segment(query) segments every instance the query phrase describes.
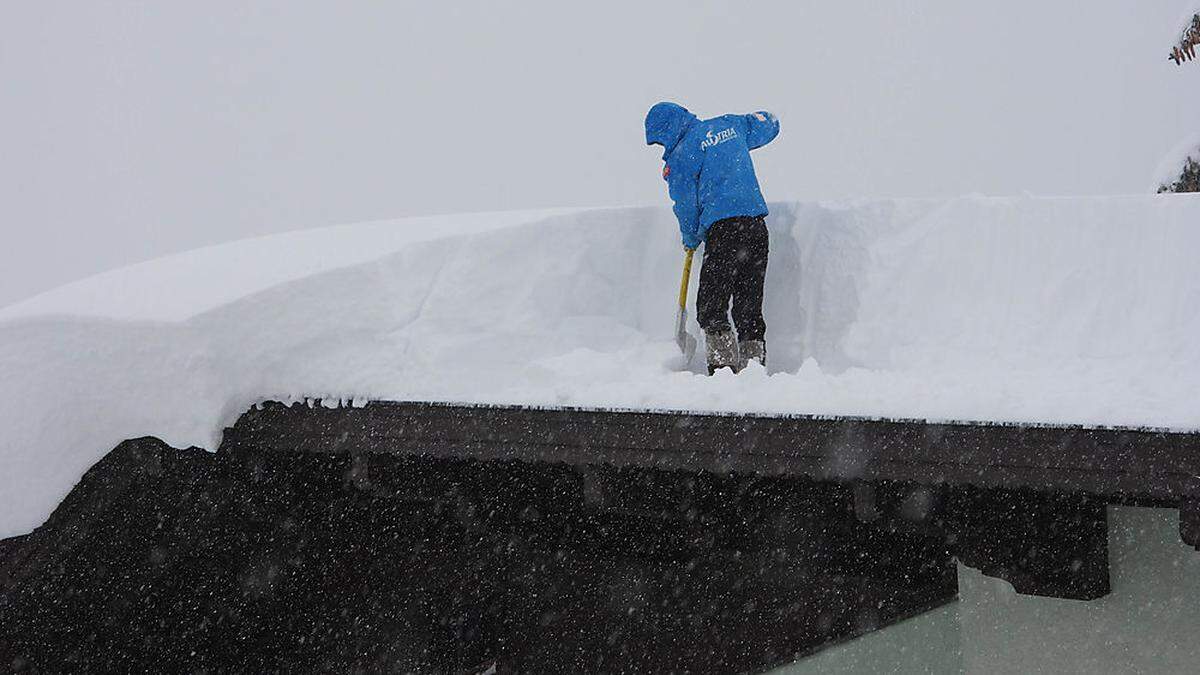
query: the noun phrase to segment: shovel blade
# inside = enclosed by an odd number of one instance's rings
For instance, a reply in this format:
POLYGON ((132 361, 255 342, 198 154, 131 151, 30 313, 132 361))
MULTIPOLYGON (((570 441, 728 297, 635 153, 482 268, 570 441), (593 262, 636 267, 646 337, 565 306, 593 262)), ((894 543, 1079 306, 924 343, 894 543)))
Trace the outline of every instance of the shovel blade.
POLYGON ((686 364, 690 363, 695 353, 697 346, 697 340, 686 330, 687 320, 687 313, 685 308, 681 307, 678 311, 676 321, 676 342, 684 357, 686 364))

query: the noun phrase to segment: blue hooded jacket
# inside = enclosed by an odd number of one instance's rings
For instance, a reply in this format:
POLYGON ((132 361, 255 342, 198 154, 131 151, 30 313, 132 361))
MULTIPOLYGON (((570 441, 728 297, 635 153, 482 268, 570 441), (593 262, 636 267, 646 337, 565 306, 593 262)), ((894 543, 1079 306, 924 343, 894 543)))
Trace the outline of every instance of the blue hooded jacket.
POLYGON ((773 115, 764 111, 743 115, 728 115, 702 120, 678 104, 663 101, 650 108, 645 121, 647 145, 659 144, 664 147, 663 177, 667 182, 685 247, 695 248, 703 241, 710 226, 716 221, 737 216, 759 216, 768 214, 749 153, 773 140, 779 132, 779 123, 773 115))

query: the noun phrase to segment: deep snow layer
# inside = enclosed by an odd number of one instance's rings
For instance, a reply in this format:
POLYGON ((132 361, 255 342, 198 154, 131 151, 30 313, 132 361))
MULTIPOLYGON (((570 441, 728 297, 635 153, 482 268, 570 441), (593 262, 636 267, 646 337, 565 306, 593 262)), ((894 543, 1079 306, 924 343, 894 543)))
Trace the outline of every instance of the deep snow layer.
POLYGON ((217 446, 221 429, 257 400, 307 397, 361 401, 367 398, 1110 424, 1200 428, 1193 392, 1200 377, 1200 277, 1193 262, 1200 247, 1200 195, 1164 195, 1108 198, 974 198, 834 204, 773 204, 766 308, 771 369, 708 378, 683 369, 671 338, 673 308, 682 256, 673 217, 665 207, 473 215, 371 223, 232 243, 119 270, 0 311, 0 498, 0 537, 38 525, 90 464, 123 439, 152 433, 174 445, 217 446))

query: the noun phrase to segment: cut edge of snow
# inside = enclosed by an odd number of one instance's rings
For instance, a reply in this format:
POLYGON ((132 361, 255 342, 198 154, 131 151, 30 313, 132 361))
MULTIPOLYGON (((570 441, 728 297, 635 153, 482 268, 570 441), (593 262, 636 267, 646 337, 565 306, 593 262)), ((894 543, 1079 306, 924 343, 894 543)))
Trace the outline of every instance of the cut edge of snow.
POLYGON ((525 210, 489 211, 370 220, 247 237, 188 250, 108 270, 52 289, 0 308, 0 322, 36 318, 88 318, 176 324, 257 292, 329 271, 360 265, 391 254, 410 244, 534 223, 547 219, 595 209, 574 207, 525 210), (251 259, 255 265, 236 268, 242 275, 240 283, 224 285, 211 281, 231 272, 231 263, 240 258, 251 259), (152 279, 157 286, 152 293, 138 293, 141 283, 152 279), (287 257, 288 251, 316 251, 322 254, 287 257), (319 246, 336 241, 339 246, 319 246))

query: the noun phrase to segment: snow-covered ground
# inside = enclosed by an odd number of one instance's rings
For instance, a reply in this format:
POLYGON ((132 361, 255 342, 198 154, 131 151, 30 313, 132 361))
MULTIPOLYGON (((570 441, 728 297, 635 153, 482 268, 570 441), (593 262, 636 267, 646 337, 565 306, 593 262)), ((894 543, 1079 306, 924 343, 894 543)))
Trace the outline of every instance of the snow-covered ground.
POLYGON ((1173 510, 1110 506, 1108 532, 1111 594, 1095 601, 1077 601, 1018 595, 1009 583, 959 565, 959 598, 956 602, 881 631, 874 632, 775 671, 774 675, 853 673, 1011 673, 1015 674, 1108 673, 1194 673, 1200 649, 1195 637, 1200 631, 1200 616, 1194 611, 1200 592, 1195 580, 1200 571, 1200 555, 1179 540, 1179 514, 1173 510))
POLYGON ((368 398, 1048 422, 1200 428, 1194 393, 1200 372, 1200 280, 1194 261, 1200 246, 1200 195, 1095 198, 998 198, 773 205, 766 305, 770 367, 709 378, 684 368, 670 335, 682 256, 674 219, 667 208, 603 209, 433 217, 306 231, 207 248, 107 273, 0 311, 0 536, 27 531, 41 522, 87 467, 122 439, 152 433, 173 444, 215 448, 222 428, 257 400, 317 398, 360 402, 368 398))

